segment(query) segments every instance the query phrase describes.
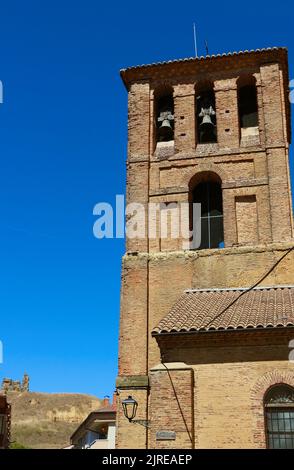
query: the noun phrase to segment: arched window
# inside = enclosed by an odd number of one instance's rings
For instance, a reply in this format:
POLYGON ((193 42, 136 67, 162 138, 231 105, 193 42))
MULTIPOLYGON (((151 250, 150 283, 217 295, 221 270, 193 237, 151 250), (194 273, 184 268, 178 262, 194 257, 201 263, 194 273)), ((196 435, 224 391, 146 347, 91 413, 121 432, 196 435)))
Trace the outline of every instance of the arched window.
POLYGON ((257 96, 256 81, 255 77, 251 76, 243 76, 245 77, 240 77, 237 83, 238 87, 238 100, 239 116, 240 128, 243 129, 258 127, 258 107, 257 96))
POLYGON ((215 97, 213 88, 212 84, 208 82, 204 82, 197 85, 195 90, 196 104, 195 106, 196 110, 197 138, 198 143, 213 143, 217 142, 216 110, 215 101, 215 97))
POLYGON ((265 416, 267 439, 267 444, 268 448, 281 448, 294 449, 294 388, 283 384, 279 384, 269 389, 264 398, 265 416))
POLYGON ((190 199, 192 203, 201 203, 201 243, 199 249, 218 248, 224 247, 223 213, 222 196, 221 182, 218 176, 213 173, 204 173, 200 175, 196 175, 196 182, 192 180, 190 184, 190 199))
POLYGON ((173 92, 172 88, 168 87, 164 87, 164 88, 157 90, 155 94, 155 113, 156 142, 166 142, 174 140, 174 107, 173 92))

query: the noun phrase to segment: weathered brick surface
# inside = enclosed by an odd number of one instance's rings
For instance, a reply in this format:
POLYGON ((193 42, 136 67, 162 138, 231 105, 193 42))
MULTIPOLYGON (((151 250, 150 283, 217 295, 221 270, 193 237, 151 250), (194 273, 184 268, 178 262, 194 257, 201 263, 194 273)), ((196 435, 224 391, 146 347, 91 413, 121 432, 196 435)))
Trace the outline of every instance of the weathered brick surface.
POLYGON ((156 239, 127 240, 127 253, 123 258, 119 360, 119 383, 119 393, 117 439, 117 447, 204 447, 208 448, 265 447, 265 440, 262 398, 268 384, 282 377, 286 383, 293 384, 293 365, 287 360, 289 332, 267 334, 258 331, 244 337, 238 333, 208 335, 190 344, 180 338, 158 342, 151 336, 151 332, 186 288, 250 287, 270 271, 261 285, 294 284, 294 250, 279 263, 279 259, 293 247, 293 222, 289 174, 288 151, 290 137, 289 104, 287 100, 287 57, 285 51, 273 50, 259 53, 130 69, 122 73, 129 92, 129 133, 127 199, 132 203, 188 202, 191 179, 208 172, 217 174, 222 183, 225 248, 220 250, 183 251, 183 239, 160 239, 158 218, 156 239), (209 81, 215 89, 218 143, 198 145, 195 129, 195 91, 199 82, 209 81), (237 96, 238 78, 245 75, 254 77, 257 89, 259 134, 241 139, 239 124, 237 96), (173 90, 175 119, 174 141, 157 149, 155 139, 155 98, 163 86, 173 90), (179 361, 187 365, 185 370, 173 370, 171 374, 175 387, 183 398, 183 407, 193 439, 191 443, 179 420, 171 384, 166 372, 157 367, 161 359, 168 363, 179 361), (123 416, 119 400, 132 394, 139 402, 137 418, 150 419, 149 431, 138 425, 129 423, 123 416), (176 442, 157 441, 156 430, 178 430, 176 442), (141 385, 143 375, 150 377, 149 387, 141 385))
POLYGON ((278 149, 268 149, 267 154, 268 167, 270 204, 272 227, 272 235, 273 241, 278 241, 290 239, 294 230, 291 225, 292 221, 291 213, 292 213, 291 201, 290 197, 291 193, 289 185, 288 170, 288 151, 287 153, 283 147, 278 149))
POLYGON ((121 314, 119 344, 119 375, 135 375, 146 374, 147 366, 147 337, 144 333, 146 329, 148 314, 148 272, 147 268, 148 260, 130 256, 128 262, 123 264, 123 269, 121 293, 121 314), (137 300, 134 303, 134 294, 137 300))
POLYGON ((229 79, 227 80, 216 80, 214 83, 216 102, 217 126, 217 134, 219 146, 225 148, 238 148, 240 139, 239 130, 238 105, 236 79, 229 79))
POLYGON ((192 151, 195 147, 195 90, 193 84, 187 85, 180 84, 180 85, 175 86, 174 94, 175 124, 175 152, 184 151, 192 151))
POLYGON ((263 109, 265 124, 266 145, 271 146, 284 145, 285 141, 284 128, 283 124, 285 118, 282 111, 282 93, 279 70, 279 66, 276 62, 276 64, 261 65, 260 69, 262 88, 262 95, 263 109))
MULTIPOLYGON (((143 231, 146 229, 148 222, 148 211, 147 209, 148 205, 149 167, 148 163, 140 161, 135 163, 129 163, 127 167, 127 187, 126 200, 130 212, 130 216, 136 215, 137 223, 142 227, 143 231), (136 208, 139 203, 144 206, 145 210, 136 212, 136 208)), ((148 240, 146 235, 146 236, 134 238, 128 237, 126 241, 126 249, 131 252, 136 251, 141 251, 143 252, 148 251, 148 240)))
POLYGON ((143 81, 141 82, 132 84, 128 94, 128 150, 129 160, 144 160, 148 159, 149 153, 150 109, 150 86, 148 82, 143 81))
POLYGON ((255 195, 253 196, 240 196, 235 199, 236 209, 237 235, 238 244, 246 244, 251 243, 253 244, 258 242, 258 221, 256 197, 255 195))
POLYGON ((169 365, 165 369, 162 365, 157 368, 152 369, 150 373, 151 386, 150 409, 150 418, 152 425, 150 431, 150 447, 161 449, 194 448, 194 424, 193 420, 194 392, 194 375, 193 371, 190 367, 182 368, 175 368, 169 365), (176 440, 158 440, 157 432, 171 430, 176 433, 176 440), (169 412, 165 412, 168 408, 169 412))

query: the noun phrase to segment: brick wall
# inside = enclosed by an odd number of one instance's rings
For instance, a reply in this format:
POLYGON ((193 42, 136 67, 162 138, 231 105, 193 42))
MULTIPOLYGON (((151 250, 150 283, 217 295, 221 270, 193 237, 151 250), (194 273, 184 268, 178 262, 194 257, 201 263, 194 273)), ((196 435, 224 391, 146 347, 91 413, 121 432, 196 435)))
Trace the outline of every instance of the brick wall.
POLYGON ((180 364, 169 364, 165 368, 162 364, 152 369, 150 373, 151 392, 150 403, 150 419, 151 423, 149 444, 151 448, 163 449, 194 448, 195 443, 193 414, 194 416, 194 374, 192 368, 188 366, 180 364), (159 433, 163 431, 173 431, 175 434, 175 439, 171 440, 161 439, 159 433))
POLYGON ((174 87, 174 103, 175 125, 175 152, 186 151, 193 151, 195 147, 195 89, 193 83, 191 84, 179 84, 174 87))
POLYGON ((235 198, 236 215, 237 229, 237 240, 238 244, 256 244, 258 241, 258 219, 256 197, 255 195, 251 196, 240 196, 235 198))
MULTIPOLYGON (((195 448, 266 448, 265 424, 263 403, 264 395, 270 386, 279 383, 294 384, 294 365, 288 361, 289 348, 288 343, 294 337, 293 332, 288 332, 264 335, 233 332, 225 335, 205 334, 203 338, 185 340, 177 339, 165 339, 164 349, 166 362, 183 361, 182 364, 193 364, 194 386, 194 422, 195 448)), ((176 428, 179 415, 173 420, 164 406, 166 420, 169 415, 169 429, 176 428)), ((156 420, 153 426, 158 426, 156 420)), ((157 410, 152 410, 155 415, 157 410)), ((186 385, 186 391, 190 389, 186 385)))

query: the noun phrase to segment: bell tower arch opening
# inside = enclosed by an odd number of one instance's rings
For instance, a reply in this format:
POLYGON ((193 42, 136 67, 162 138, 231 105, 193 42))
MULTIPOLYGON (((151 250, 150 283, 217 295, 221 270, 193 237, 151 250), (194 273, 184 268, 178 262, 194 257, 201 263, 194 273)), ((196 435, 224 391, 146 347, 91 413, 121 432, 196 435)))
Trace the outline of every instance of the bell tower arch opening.
POLYGON ((155 126, 155 147, 158 142, 169 142, 174 140, 174 109, 173 88, 167 85, 156 90, 154 94, 154 104, 155 126))
POLYGON ((217 143, 217 127, 216 116, 215 95, 212 83, 208 81, 204 81, 196 85, 195 90, 196 128, 197 143, 201 144, 212 143, 217 143))
MULTIPOLYGON (((190 181, 189 188, 189 196, 190 202, 201 204, 201 243, 199 249, 220 248, 224 247, 223 209, 221 181, 220 177, 215 172, 202 172, 193 176, 190 181)), ((190 227, 193 228, 193 211, 191 211, 190 222, 190 227)))
POLYGON ((238 94, 239 127, 240 135, 241 139, 249 135, 259 135, 258 103, 257 96, 256 80, 253 75, 243 75, 237 80, 238 94))

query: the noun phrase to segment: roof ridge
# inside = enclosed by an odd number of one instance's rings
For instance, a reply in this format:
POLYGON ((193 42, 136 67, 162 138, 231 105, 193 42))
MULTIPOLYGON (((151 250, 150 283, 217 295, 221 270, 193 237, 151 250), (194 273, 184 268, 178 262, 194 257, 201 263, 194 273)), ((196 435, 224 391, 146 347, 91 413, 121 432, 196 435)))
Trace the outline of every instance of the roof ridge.
POLYGON ((164 65, 174 63, 178 63, 190 61, 199 61, 218 58, 225 57, 255 53, 260 53, 269 51, 282 50, 289 50, 284 46, 272 46, 274 47, 260 48, 247 50, 227 52, 225 53, 212 54, 204 56, 194 57, 190 57, 179 59, 174 59, 163 61, 155 62, 147 64, 140 64, 132 66, 127 67, 120 70, 121 73, 126 72, 124 71, 140 68, 145 68, 160 65, 164 65))
POLYGON ((233 291, 261 290, 278 289, 289 289, 294 288, 294 285, 274 285, 276 286, 270 285, 272 286, 257 286, 253 288, 249 286, 250 287, 241 287, 221 288, 196 288, 186 289, 185 288, 184 293, 203 292, 212 292, 233 291))

